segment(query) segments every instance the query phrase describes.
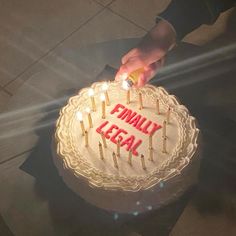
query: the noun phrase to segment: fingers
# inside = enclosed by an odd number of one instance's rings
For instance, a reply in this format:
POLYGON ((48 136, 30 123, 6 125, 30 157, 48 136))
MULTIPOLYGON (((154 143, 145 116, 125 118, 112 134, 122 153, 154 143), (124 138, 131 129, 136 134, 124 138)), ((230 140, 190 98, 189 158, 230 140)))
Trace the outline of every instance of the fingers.
POLYGON ((157 74, 158 70, 162 67, 164 63, 164 59, 163 59, 159 61, 151 64, 148 66, 144 67, 144 69, 145 71, 140 75, 137 85, 135 85, 136 88, 140 88, 144 86, 147 82, 157 74))
POLYGON ((141 67, 140 65, 142 64, 138 56, 139 52, 138 48, 133 48, 133 49, 128 52, 128 53, 123 56, 121 60, 122 64, 122 65, 116 75, 115 78, 116 81, 123 80, 127 78, 128 76, 132 71, 141 67))
POLYGON ((145 66, 143 66, 142 62, 139 62, 138 60, 134 62, 128 61, 129 62, 122 66, 121 67, 119 71, 118 71, 115 79, 118 81, 121 80, 125 80, 131 72, 132 72, 142 67, 144 68, 144 72, 140 75, 138 82, 135 86, 137 88, 143 87, 148 81, 156 75, 158 71, 164 64, 164 58, 162 58, 162 59, 149 65, 145 66))
POLYGON ((133 48, 133 49, 128 52, 128 53, 123 56, 121 60, 122 64, 128 63, 127 62, 129 59, 138 55, 138 49, 137 48, 133 48))
POLYGON ((136 88, 140 88, 144 86, 147 82, 147 77, 145 73, 145 72, 141 74, 139 78, 138 82, 135 86, 136 88))
POLYGON ((125 72, 129 74, 136 70, 140 68, 144 68, 142 67, 146 66, 144 62, 137 57, 132 57, 134 58, 130 58, 125 64, 120 67, 120 71, 123 72, 125 72))
POLYGON ((135 48, 131 50, 122 58, 122 64, 120 68, 115 77, 115 81, 126 80, 130 73, 140 68, 144 68, 145 72, 141 75, 138 84, 134 87, 141 87, 145 85, 157 72, 158 68, 160 68, 164 63, 164 55, 162 51, 161 50, 155 51, 154 50, 150 53, 146 55, 146 54, 142 52, 137 48, 135 48))
POLYGON ((134 58, 130 58, 125 64, 121 66, 115 77, 115 80, 120 81, 118 80, 126 79, 130 73, 136 70, 145 66, 144 64, 139 58, 135 57, 134 58))

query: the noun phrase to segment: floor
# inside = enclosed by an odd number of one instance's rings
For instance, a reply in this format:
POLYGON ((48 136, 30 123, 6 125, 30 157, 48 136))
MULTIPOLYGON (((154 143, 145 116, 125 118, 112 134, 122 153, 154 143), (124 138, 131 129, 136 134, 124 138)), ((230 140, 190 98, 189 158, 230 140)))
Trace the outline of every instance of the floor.
MULTIPOLYGON (((63 45, 67 46, 71 49, 87 46, 91 44, 116 39, 142 37, 154 24, 155 16, 166 8, 171 0, 147 0, 145 1, 137 0, 53 0, 49 1, 25 0, 20 1, 16 0, 0 0, 0 105, 0 111, 4 113, 4 110, 7 106, 8 101, 16 94, 17 90, 26 80, 32 72, 32 68, 50 54, 57 52, 63 57, 63 51, 57 49, 63 45)), ((202 224, 202 219, 198 214, 194 208, 190 205, 171 235, 189 235, 183 232, 183 227, 192 227, 193 222, 199 223, 199 227, 203 225, 215 235, 233 235, 231 225, 226 218, 221 216, 214 221, 214 219, 206 219, 202 224), (231 230, 229 234, 215 234, 216 228, 213 227, 213 221, 223 225, 223 231, 229 229, 231 230)), ((214 25, 201 27, 185 37, 185 41, 199 45, 203 45, 217 38, 226 30, 227 21, 233 10, 229 10, 221 15, 214 25)), ((11 235, 11 234, 4 222, 0 216, 0 235, 11 235)), ((194 235, 208 235, 200 232, 194 235)))
MULTIPOLYGON (((107 41, 120 38, 141 37, 154 25, 155 16, 167 6, 170 0, 150 0, 144 1, 126 0, 90 0, 86 1, 78 0, 43 1, 29 0, 20 1, 14 0, 10 1, 4 0, 0 0, 0 47, 1 51, 0 58, 0 109, 4 108, 8 101, 14 94, 21 84, 25 82, 22 78, 32 67, 62 44, 75 44, 79 47, 98 42, 107 41)), ((213 26, 204 26, 187 36, 185 40, 197 44, 203 44, 215 38, 223 32, 230 12, 225 12, 217 21, 213 26)))

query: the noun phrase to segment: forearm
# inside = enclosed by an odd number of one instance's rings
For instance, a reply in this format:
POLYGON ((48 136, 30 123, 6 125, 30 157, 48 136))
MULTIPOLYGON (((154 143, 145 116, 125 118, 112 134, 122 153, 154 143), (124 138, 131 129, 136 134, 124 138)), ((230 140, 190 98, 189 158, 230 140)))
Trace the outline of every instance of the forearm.
POLYGON ((203 24, 211 24, 215 22, 220 13, 234 6, 236 0, 172 0, 172 1, 165 11, 161 13, 157 19, 162 18, 166 20, 171 23, 175 30, 177 34, 177 39, 182 39, 184 36, 203 24))
POLYGON ((139 45, 140 49, 145 49, 145 51, 149 51, 149 53, 155 53, 156 49, 158 51, 162 50, 165 52, 167 51, 175 45, 176 39, 176 34, 175 30, 172 26, 168 21, 163 20, 159 22, 147 33, 147 34, 143 39, 139 45))

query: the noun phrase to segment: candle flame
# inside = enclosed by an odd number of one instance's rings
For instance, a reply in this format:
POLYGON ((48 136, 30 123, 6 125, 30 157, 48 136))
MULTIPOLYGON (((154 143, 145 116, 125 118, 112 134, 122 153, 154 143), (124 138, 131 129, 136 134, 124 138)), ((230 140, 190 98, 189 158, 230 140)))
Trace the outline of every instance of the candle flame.
POLYGON ((122 88, 125 90, 129 90, 130 88, 130 87, 127 81, 125 80, 123 81, 122 82, 122 88))
POLYGON ((95 96, 94 95, 94 91, 91 87, 88 91, 88 93, 89 97, 95 96))
POLYGON ((105 94, 103 92, 100 97, 101 101, 105 101, 105 94))
POLYGON ((76 114, 77 119, 80 121, 84 120, 83 119, 83 118, 82 114, 79 110, 76 114))
POLYGON ((108 90, 109 85, 107 84, 109 83, 105 82, 102 84, 102 90, 104 91, 108 90))
POLYGON ((84 110, 88 113, 92 112, 90 111, 92 110, 88 107, 84 110))
POLYGON ((124 73, 120 75, 120 80, 124 81, 125 80, 128 78, 128 73, 124 73))

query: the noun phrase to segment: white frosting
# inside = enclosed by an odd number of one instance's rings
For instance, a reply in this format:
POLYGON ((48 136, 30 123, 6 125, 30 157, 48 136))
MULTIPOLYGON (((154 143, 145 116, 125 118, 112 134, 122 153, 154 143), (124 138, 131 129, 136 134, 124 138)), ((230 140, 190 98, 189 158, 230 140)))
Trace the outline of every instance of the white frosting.
MULTIPOLYGON (((88 88, 81 90, 79 94, 70 98, 68 103, 61 111, 57 124, 56 134, 57 156, 54 160, 57 166, 60 170, 60 174, 65 177, 64 180, 70 186, 74 186, 73 182, 77 182, 82 177, 83 181, 91 186, 108 192, 114 190, 119 191, 137 192, 141 190, 146 190, 156 186, 162 181, 166 181, 180 175, 184 168, 186 168, 192 160, 198 146, 197 141, 199 131, 196 127, 194 118, 190 116, 188 111, 184 106, 180 104, 174 96, 170 96, 163 88, 148 85, 138 91, 142 93, 144 108, 141 110, 138 109, 138 93, 135 89, 131 93, 131 102, 128 106, 126 103, 126 91, 122 90, 119 83, 110 82, 108 92, 111 105, 106 107, 106 119, 101 118, 101 108, 100 95, 102 83, 96 83, 92 85, 95 93, 95 99, 97 107, 97 111, 91 113, 94 127, 89 129, 87 115, 85 111, 86 107, 91 107, 91 102, 88 96, 88 88), (113 124, 128 131, 128 135, 121 135, 127 137, 131 134, 144 142, 140 145, 138 149, 139 154, 144 154, 145 158, 146 170, 142 168, 140 156, 133 156, 132 161, 132 167, 128 163, 128 152, 121 146, 121 156, 118 160, 118 169, 114 167, 112 152, 116 150, 116 145, 107 139, 108 148, 104 150, 105 159, 101 160, 99 156, 98 142, 101 141, 101 136, 96 132, 96 128, 102 124, 106 120, 110 123, 104 128, 104 132, 113 124), (166 118, 167 107, 171 107, 170 123, 167 127, 167 154, 162 152, 162 129, 157 130, 153 137, 154 158, 153 162, 148 160, 148 136, 117 117, 118 113, 110 114, 110 111, 114 108, 117 103, 119 103, 152 121, 161 125, 166 118), (89 148, 85 147, 85 140, 81 133, 80 124, 76 116, 77 111, 82 112, 85 126, 89 134, 89 148), (157 97, 160 102, 160 108, 161 114, 157 115, 155 110, 157 97), (70 178, 66 177, 70 172, 70 178)), ((74 187, 70 187, 74 190, 77 191, 74 187)))

